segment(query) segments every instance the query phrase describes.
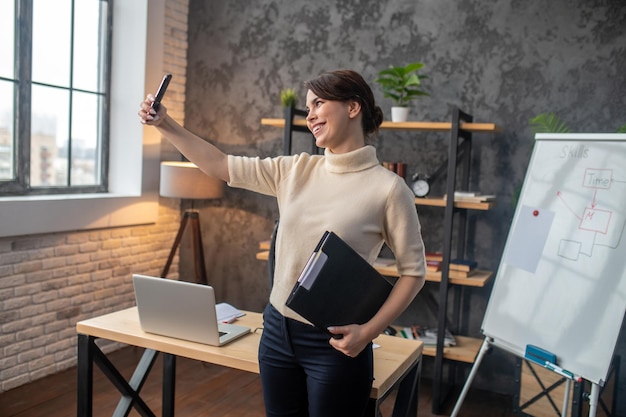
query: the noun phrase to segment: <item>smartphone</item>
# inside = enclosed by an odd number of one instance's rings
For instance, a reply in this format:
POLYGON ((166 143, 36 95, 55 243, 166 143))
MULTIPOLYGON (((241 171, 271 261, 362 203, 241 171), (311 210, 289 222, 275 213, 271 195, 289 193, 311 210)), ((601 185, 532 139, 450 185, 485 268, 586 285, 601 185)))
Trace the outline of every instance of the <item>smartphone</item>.
POLYGON ((152 108, 156 111, 158 110, 159 106, 164 95, 166 91, 170 81, 172 77, 172 74, 168 73, 163 78, 159 87, 157 91, 155 100, 152 104, 152 108))

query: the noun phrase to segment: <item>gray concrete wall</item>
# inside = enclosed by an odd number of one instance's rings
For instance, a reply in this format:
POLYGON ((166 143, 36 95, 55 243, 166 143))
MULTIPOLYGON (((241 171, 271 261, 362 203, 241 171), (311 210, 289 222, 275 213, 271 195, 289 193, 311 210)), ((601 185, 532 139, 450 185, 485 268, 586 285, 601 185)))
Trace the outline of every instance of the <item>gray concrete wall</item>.
MULTIPOLYGON (((282 117, 278 93, 285 87, 297 88, 302 106, 305 94, 301 82, 323 71, 346 67, 360 72, 370 82, 387 118, 391 104, 373 82, 377 72, 391 64, 399 65, 421 60, 430 78, 424 83, 431 96, 418 102, 411 112, 411 120, 448 121, 452 105, 474 115, 475 121, 496 122, 504 128, 502 135, 475 135, 473 187, 500 196, 496 210, 470 215, 471 239, 469 253, 485 268, 497 268, 514 210, 513 195, 523 180, 533 139, 528 120, 541 112, 555 112, 576 132, 612 132, 626 123, 626 2, 614 0, 600 1, 549 1, 514 0, 486 1, 423 0, 360 1, 356 0, 306 2, 297 0, 256 1, 190 0, 186 127, 234 154, 272 156, 281 153, 282 129, 260 126, 261 117, 282 117)), ((254 258, 258 242, 268 238, 278 212, 274 199, 230 188, 222 201, 200 203, 207 263, 219 296, 244 308, 261 310, 267 298, 266 265, 254 258)), ((437 133, 382 132, 375 143, 382 161, 405 161, 410 172, 433 172, 445 159, 447 134, 437 133)), ((475 385, 498 392, 512 392, 513 358, 498 351, 484 361, 475 385)), ((491 288, 464 290, 462 331, 480 337, 480 325, 491 288)), ((441 222, 444 214, 441 209, 419 208, 428 249, 436 250, 442 244, 441 222)), ((402 320, 432 321, 435 317, 425 308, 427 294, 437 295, 437 285, 429 284, 402 320)), ((621 396, 626 397, 626 369, 621 374, 621 396)), ((617 350, 626 354, 626 342, 622 336, 617 350)), ((308 137, 296 134, 304 142, 308 137)))

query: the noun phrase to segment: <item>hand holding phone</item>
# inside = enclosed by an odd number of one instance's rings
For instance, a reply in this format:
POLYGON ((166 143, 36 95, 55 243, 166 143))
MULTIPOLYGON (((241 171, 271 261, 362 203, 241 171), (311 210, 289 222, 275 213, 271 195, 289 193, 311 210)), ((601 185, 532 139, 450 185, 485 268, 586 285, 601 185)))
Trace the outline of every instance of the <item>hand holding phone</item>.
POLYGON ((151 107, 157 112, 161 102, 161 101, 166 91, 170 81, 173 75, 169 73, 164 76, 158 89, 155 97, 155 101, 153 102, 151 107))

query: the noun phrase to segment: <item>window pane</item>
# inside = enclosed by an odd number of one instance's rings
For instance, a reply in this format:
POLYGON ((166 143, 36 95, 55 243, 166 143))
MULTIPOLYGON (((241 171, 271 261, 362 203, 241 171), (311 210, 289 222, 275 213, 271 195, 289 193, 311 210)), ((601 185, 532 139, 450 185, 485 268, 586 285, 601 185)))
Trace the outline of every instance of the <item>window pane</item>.
POLYGON ((0 14, 0 76, 13 79, 14 75, 14 21, 15 17, 14 6, 15 0, 0 0, 0 10, 2 11, 0 14))
POLYGON ((13 123, 13 83, 4 81, 0 81, 0 181, 5 180, 11 180, 15 179, 14 159, 14 143, 13 138, 14 134, 13 123))
POLYGON ((74 52, 73 88, 97 92, 102 92, 102 85, 101 81, 103 74, 106 34, 106 3, 99 0, 83 0, 76 2, 75 13, 74 52))
POLYGON ((32 91, 31 142, 31 158, 30 183, 32 187, 59 186, 67 186, 68 174, 67 166, 69 135, 69 95, 68 91, 55 88, 33 85, 32 91))
POLYGON ((99 183, 100 178, 99 171, 100 145, 100 135, 101 127, 99 121, 99 116, 101 112, 99 104, 99 96, 94 94, 80 93, 74 93, 72 107, 73 107, 72 120, 71 186, 91 185, 95 185, 99 183))
POLYGON ((0 195, 56 194, 106 191, 106 171, 107 128, 106 111, 110 46, 110 0, 0 0, 0 195), (21 73, 29 74, 30 83, 23 83, 18 79, 21 73), (24 5, 26 13, 23 19, 18 19, 19 5, 24 5), (25 53, 19 53, 19 40, 25 41, 23 46, 25 53), (23 125, 30 124, 30 129, 23 125))
POLYGON ((67 87, 69 87, 71 34, 71 0, 33 0, 33 41, 32 58, 33 62, 32 77, 33 82, 44 83, 67 87))

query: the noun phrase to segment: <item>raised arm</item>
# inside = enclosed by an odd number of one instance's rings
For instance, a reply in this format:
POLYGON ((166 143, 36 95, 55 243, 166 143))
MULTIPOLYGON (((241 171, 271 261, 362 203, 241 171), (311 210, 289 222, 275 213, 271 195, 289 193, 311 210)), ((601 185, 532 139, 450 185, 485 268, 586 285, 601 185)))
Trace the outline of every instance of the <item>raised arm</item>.
POLYGON ((158 107, 158 111, 155 111, 151 106, 155 96, 149 94, 145 101, 141 103, 139 113, 140 121, 144 124, 156 127, 165 138, 169 141, 188 159, 195 164, 204 172, 208 175, 219 178, 227 182, 229 181, 228 164, 227 155, 210 143, 198 136, 187 130, 178 123, 167 114, 167 108, 161 103, 158 107))

